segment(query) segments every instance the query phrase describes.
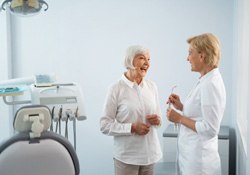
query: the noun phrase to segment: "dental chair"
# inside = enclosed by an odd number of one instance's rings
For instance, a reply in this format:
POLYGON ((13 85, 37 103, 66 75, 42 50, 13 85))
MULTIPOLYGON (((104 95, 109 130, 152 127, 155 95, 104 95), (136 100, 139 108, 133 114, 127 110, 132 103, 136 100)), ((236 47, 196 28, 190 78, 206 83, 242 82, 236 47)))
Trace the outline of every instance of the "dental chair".
POLYGON ((18 133, 0 145, 0 175, 79 175, 80 171, 79 162, 75 151, 70 142, 65 138, 60 135, 50 131, 47 131, 51 124, 51 114, 49 108, 45 106, 41 105, 35 105, 22 107, 17 111, 14 120, 14 128, 18 133))

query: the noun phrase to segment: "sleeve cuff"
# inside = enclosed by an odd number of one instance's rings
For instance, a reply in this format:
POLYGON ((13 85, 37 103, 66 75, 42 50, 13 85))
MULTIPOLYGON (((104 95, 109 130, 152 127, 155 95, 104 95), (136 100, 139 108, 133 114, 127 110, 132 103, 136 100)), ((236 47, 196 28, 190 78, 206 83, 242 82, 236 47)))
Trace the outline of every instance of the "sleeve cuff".
POLYGON ((127 134, 132 134, 130 135, 134 134, 131 132, 132 127, 131 129, 132 125, 132 123, 127 123, 129 124, 125 124, 124 128, 127 134))

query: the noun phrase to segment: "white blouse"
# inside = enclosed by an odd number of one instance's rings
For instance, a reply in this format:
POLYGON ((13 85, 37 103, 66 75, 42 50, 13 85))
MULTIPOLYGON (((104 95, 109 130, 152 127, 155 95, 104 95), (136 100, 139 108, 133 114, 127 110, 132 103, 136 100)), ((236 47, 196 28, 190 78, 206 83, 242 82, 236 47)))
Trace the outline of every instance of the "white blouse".
POLYGON ((141 165, 148 165, 154 163, 160 159, 162 155, 160 144, 158 139, 157 130, 157 126, 151 126, 148 134, 144 135, 131 134, 131 129, 132 123, 139 121, 146 123, 146 115, 151 114, 156 114, 159 116, 161 116, 157 87, 152 81, 147 80, 143 80, 141 84, 139 85, 130 81, 122 74, 122 78, 116 83, 112 85, 107 96, 104 106, 103 114, 100 120, 100 128, 103 133, 114 137, 114 158, 128 164, 141 165))

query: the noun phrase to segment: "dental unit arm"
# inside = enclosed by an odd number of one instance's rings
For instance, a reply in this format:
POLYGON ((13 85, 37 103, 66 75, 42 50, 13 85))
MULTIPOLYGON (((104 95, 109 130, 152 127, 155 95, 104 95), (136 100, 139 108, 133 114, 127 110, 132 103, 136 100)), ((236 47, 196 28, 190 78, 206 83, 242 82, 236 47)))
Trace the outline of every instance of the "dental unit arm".
MULTIPOLYGON (((87 119, 85 112, 84 106, 83 95, 80 86, 76 83, 65 83, 61 84, 59 83, 55 83, 55 78, 51 76, 47 75, 36 75, 35 77, 31 77, 12 79, 0 82, 0 96, 2 96, 4 101, 7 105, 21 105, 25 104, 38 105, 46 105, 52 112, 52 118, 51 129, 53 132, 53 120, 56 124, 56 129, 55 131, 56 133, 59 125, 59 134, 61 134, 61 122, 65 121, 66 124, 65 129, 68 136, 68 120, 73 122, 74 142, 74 146, 76 150, 76 121, 82 121, 87 119), (23 97, 25 93, 29 93, 31 99, 20 101, 15 100, 11 101, 7 101, 7 97, 14 97, 16 96, 23 97)), ((35 118, 32 119, 36 126, 40 127, 39 122, 43 118, 35 118)), ((34 129, 34 137, 39 132, 34 129)))
POLYGON ((39 87, 40 86, 52 86, 52 84, 55 80, 54 76, 50 75, 42 74, 40 75, 39 75, 28 77, 11 79, 3 81, 0 82, 0 96, 4 96, 3 97, 4 102, 8 105, 27 104, 33 103, 30 101, 32 100, 19 101, 15 101, 9 102, 7 99, 8 96, 13 96, 11 97, 23 95, 25 91, 26 91, 29 89, 29 85, 34 84, 39 87))
POLYGON ((52 86, 48 87, 37 87, 33 85, 30 86, 32 97, 31 102, 32 100, 32 104, 37 104, 46 105, 52 109, 53 106, 60 106, 53 110, 59 110, 57 109, 62 108, 62 120, 65 121, 67 116, 69 115, 71 120, 72 119, 74 115, 75 116, 77 120, 85 120, 86 118, 83 102, 83 96, 80 88, 78 84, 74 83, 70 83, 66 84, 56 84, 52 86))

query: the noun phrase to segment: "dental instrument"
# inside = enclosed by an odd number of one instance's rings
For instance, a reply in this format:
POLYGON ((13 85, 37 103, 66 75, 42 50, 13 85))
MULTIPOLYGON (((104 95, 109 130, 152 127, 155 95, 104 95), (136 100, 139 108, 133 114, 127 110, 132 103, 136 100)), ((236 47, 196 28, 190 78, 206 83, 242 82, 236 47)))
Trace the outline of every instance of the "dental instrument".
POLYGON ((2 96, 5 103, 9 105, 22 105, 26 104, 39 105, 45 105, 51 109, 52 115, 52 123, 50 126, 50 130, 54 132, 59 132, 60 135, 63 131, 61 124, 65 121, 65 137, 68 137, 68 122, 73 120, 73 131, 74 147, 76 150, 76 121, 81 121, 86 120, 83 98, 82 92, 80 86, 76 83, 56 83, 54 76, 43 74, 41 74, 34 77, 20 78, 0 82, 0 96, 2 96), (30 99, 18 101, 14 98, 10 101, 7 100, 7 97, 15 97, 16 96, 24 98, 27 98, 27 93, 30 94, 30 99), (53 126, 53 122, 55 122, 55 129, 53 126))
MULTIPOLYGON (((176 85, 172 87, 171 90, 171 94, 169 95, 173 94, 174 90, 177 86, 178 85, 176 85)), ((178 123, 174 123, 175 127, 175 130, 178 130, 178 123)), ((169 101, 168 108, 171 108, 171 103, 169 101)))

